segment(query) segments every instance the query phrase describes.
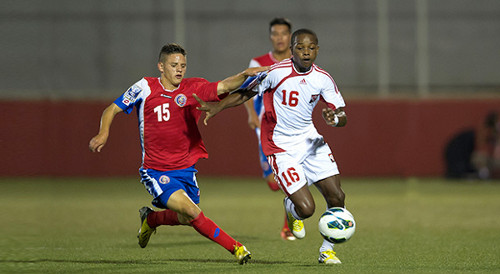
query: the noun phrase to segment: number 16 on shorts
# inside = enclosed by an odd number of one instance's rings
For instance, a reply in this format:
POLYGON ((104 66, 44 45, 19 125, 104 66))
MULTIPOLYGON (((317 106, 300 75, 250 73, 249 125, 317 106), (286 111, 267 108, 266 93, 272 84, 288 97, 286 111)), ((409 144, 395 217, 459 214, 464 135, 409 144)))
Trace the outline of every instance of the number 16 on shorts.
POLYGON ((273 170, 275 177, 279 184, 281 188, 288 196, 292 194, 298 190, 302 187, 307 184, 307 181, 304 174, 302 167, 292 159, 292 158, 282 154, 267 156, 269 163, 273 170))

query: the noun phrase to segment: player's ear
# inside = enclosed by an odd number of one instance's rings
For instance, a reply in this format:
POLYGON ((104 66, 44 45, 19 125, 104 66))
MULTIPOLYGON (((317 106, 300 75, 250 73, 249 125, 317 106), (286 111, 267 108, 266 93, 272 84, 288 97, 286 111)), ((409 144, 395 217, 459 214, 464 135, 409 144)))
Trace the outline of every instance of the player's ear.
POLYGON ((158 61, 157 67, 158 65, 158 70, 163 73, 164 71, 164 67, 163 63, 159 62, 158 61))

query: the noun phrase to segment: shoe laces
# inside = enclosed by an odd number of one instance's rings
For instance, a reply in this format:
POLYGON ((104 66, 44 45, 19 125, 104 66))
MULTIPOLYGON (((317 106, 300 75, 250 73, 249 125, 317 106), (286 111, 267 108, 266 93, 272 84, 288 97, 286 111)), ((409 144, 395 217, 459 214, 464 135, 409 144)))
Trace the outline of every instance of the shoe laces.
POLYGON ((295 231, 299 231, 303 229, 303 222, 299 220, 295 220, 293 223, 293 230, 295 231))
POLYGON ((245 254, 245 250, 246 251, 244 247, 245 246, 235 246, 234 253, 236 256, 240 257, 245 254))
POLYGON ((332 250, 325 250, 327 251, 323 251, 322 254, 326 255, 328 257, 334 257, 336 256, 336 252, 332 250))

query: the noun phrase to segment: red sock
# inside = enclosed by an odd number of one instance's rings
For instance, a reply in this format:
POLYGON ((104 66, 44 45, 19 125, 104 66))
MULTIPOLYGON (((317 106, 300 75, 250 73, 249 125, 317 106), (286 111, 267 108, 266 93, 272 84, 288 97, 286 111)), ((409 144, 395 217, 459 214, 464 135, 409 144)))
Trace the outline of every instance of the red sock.
POLYGON ((234 246, 241 246, 241 244, 235 240, 220 228, 210 219, 204 216, 202 211, 198 216, 190 222, 193 228, 197 231, 202 235, 217 243, 232 253, 234 252, 234 246))
POLYGON ((286 211, 285 213, 284 224, 283 229, 286 229, 284 228, 288 229, 288 219, 287 221, 286 211))
POLYGON ((166 210, 160 211, 151 212, 147 217, 147 221, 149 226, 152 228, 154 228, 161 225, 169 225, 173 226, 176 225, 180 225, 180 223, 178 220, 177 213, 174 211, 167 209, 166 210))
POLYGON ((267 183, 269 187, 272 191, 276 191, 280 190, 279 186, 277 182, 273 180, 268 181, 267 183))

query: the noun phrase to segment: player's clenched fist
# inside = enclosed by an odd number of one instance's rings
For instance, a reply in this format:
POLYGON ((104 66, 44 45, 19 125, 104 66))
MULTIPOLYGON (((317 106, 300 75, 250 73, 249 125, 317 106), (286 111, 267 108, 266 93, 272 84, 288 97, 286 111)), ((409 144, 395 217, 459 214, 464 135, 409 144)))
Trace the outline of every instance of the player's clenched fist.
POLYGON ((100 134, 98 135, 97 135, 91 139, 89 145, 89 149, 93 152, 101 152, 101 150, 105 144, 107 140, 107 136, 103 135, 105 134, 100 134))
POLYGON ((345 125, 347 121, 346 115, 344 111, 340 108, 335 110, 328 108, 324 108, 322 111, 322 115, 326 123, 331 126, 337 127, 341 127, 345 125))

